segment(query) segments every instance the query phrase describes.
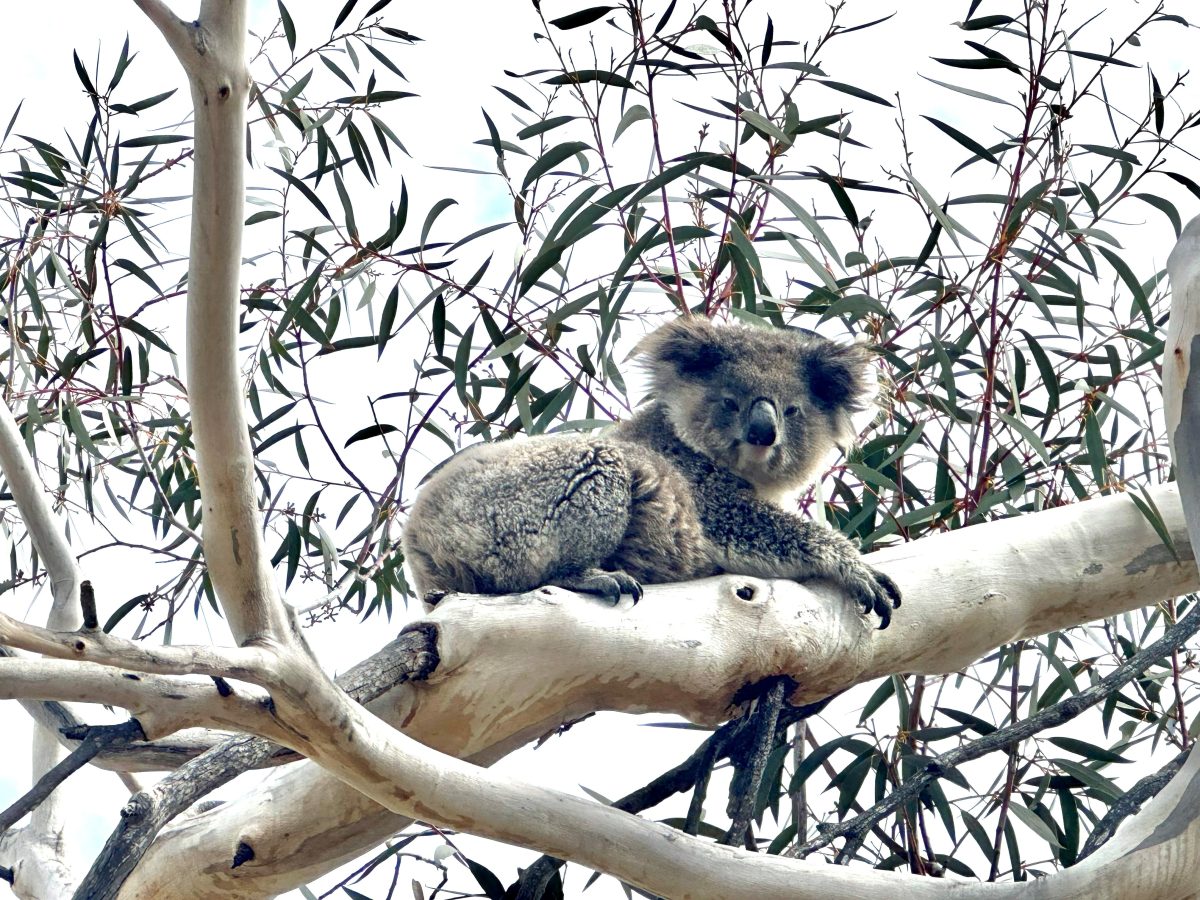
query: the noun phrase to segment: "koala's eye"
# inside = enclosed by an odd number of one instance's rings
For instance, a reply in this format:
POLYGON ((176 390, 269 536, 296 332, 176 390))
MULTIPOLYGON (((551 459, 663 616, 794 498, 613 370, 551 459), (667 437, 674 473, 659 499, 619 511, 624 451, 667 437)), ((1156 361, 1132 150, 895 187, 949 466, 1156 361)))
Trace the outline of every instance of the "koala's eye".
POLYGON ((739 410, 739 406, 737 402, 731 398, 724 398, 723 403, 725 410, 732 412, 736 412, 739 410))
POLYGON ((798 408, 795 406, 789 406, 785 409, 784 413, 786 417, 790 417, 795 416, 798 412, 798 408))

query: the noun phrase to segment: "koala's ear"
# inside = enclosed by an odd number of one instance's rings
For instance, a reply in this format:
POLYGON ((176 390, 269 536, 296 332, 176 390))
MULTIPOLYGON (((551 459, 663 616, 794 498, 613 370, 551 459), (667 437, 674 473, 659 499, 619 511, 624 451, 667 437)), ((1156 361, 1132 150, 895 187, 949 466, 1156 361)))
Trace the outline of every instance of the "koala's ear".
POLYGON ((865 346, 857 344, 848 346, 839 345, 830 341, 822 340, 820 344, 813 346, 803 359, 803 375, 808 383, 813 395, 821 406, 829 410, 844 409, 855 411, 863 410, 869 401, 869 380, 868 365, 873 355, 865 346))
POLYGON ((641 340, 634 351, 634 355, 642 357, 643 363, 652 369, 668 367, 681 376, 702 377, 709 374, 728 359, 728 352, 720 338, 720 329, 705 318, 693 316, 679 318, 659 328, 641 340))

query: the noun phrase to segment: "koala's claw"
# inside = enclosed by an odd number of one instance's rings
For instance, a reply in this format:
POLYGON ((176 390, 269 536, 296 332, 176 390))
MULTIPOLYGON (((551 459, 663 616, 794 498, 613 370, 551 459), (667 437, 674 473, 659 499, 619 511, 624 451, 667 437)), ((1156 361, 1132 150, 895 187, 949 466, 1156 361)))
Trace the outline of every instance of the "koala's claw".
POLYGON ((879 571, 863 565, 861 572, 856 572, 851 591, 861 604, 863 615, 869 615, 873 612, 880 617, 879 630, 887 628, 891 620, 892 610, 901 606, 902 600, 899 588, 890 577, 879 571))
POLYGON ((425 605, 432 609, 438 605, 438 603, 452 592, 444 590, 432 590, 425 593, 422 598, 425 605))
POLYGON ((631 594, 634 604, 639 603, 643 592, 642 587, 638 581, 622 571, 592 570, 579 576, 555 581, 554 585, 577 592, 595 595, 611 605, 616 606, 622 594, 631 594))

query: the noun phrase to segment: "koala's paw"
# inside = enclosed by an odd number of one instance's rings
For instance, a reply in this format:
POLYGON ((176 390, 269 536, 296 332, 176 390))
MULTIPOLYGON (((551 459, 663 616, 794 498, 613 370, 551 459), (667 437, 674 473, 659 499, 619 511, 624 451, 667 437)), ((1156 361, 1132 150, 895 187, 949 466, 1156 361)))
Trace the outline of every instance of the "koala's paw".
POLYGON ((862 608, 863 615, 869 615, 873 612, 880 617, 879 629, 887 628, 890 623, 892 610, 899 607, 902 601, 900 590, 889 576, 860 562, 848 573, 847 586, 852 596, 862 608))
POLYGON ((555 580, 552 584, 572 591, 594 595, 615 606, 619 602, 621 594, 630 594, 635 605, 642 597, 642 588, 639 582, 623 571, 609 571, 592 569, 580 575, 555 580))

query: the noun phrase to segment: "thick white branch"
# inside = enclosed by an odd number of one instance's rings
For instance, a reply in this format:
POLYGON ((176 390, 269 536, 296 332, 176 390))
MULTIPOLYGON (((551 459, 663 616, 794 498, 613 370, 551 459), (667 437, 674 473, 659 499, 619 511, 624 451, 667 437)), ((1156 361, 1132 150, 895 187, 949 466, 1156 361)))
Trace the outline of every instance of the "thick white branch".
POLYGON ((47 626, 59 630, 70 630, 78 627, 80 620, 78 597, 80 578, 74 555, 48 502, 45 489, 36 472, 17 425, 7 403, 0 403, 0 466, 29 535, 51 580, 54 602, 47 626))
POLYGON ((0 834, 0 857, 8 862, 14 873, 13 892, 23 900, 58 900, 72 895, 78 877, 69 859, 64 857, 63 846, 59 843, 47 840, 37 829, 25 827, 0 834))
POLYGON ((147 736, 153 738, 199 723, 217 728, 244 730, 270 728, 271 717, 269 697, 261 689, 237 681, 229 692, 219 691, 212 680, 198 677, 184 678, 142 674, 94 663, 47 659, 0 658, 0 699, 30 698, 121 706, 138 720, 147 736))
POLYGON ((255 648, 227 648, 185 645, 171 646, 154 646, 117 637, 98 630, 59 632, 26 624, 0 613, 0 644, 46 655, 59 659, 85 661, 150 673, 169 675, 201 675, 249 680, 270 678, 269 667, 274 657, 267 651, 255 648))
POLYGON ((265 638, 291 642, 293 628, 277 595, 274 574, 262 540, 253 477, 253 456, 244 412, 245 396, 236 354, 239 307, 247 101, 250 81, 245 62, 246 0, 204 0, 196 22, 183 23, 159 0, 134 0, 164 35, 188 76, 195 113, 195 147, 187 318, 187 381, 202 498, 205 563, 238 644, 265 638))

